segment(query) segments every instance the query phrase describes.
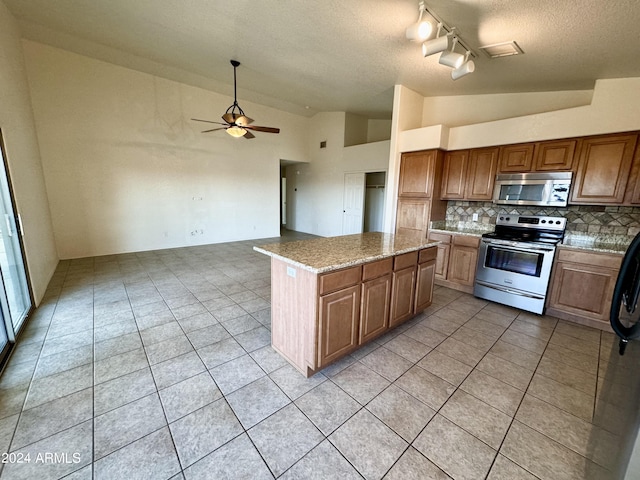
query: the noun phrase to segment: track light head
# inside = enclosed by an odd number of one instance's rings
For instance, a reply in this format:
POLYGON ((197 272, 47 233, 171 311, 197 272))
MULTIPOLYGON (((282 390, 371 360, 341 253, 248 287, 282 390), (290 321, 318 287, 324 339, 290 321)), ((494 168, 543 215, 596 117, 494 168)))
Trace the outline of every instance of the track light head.
POLYGON ((464 55, 458 53, 454 51, 458 40, 456 36, 453 40, 453 43, 450 50, 444 51, 441 55, 439 59, 439 63, 450 67, 454 69, 460 67, 463 63, 465 59, 464 55))
POLYGON ((426 41, 422 45, 422 53, 424 57, 439 53, 449 49, 451 45, 451 37, 448 33, 440 37, 440 33, 442 29, 442 24, 439 22, 438 26, 436 38, 426 41))
POLYGON ((475 64, 473 60, 467 59, 461 66, 451 71, 451 76, 453 80, 456 80, 475 71, 475 64))
POLYGON ((406 38, 415 42, 422 42, 430 38, 435 30, 436 22, 426 9, 424 1, 419 2, 419 16, 418 21, 410 26, 406 30, 406 38))

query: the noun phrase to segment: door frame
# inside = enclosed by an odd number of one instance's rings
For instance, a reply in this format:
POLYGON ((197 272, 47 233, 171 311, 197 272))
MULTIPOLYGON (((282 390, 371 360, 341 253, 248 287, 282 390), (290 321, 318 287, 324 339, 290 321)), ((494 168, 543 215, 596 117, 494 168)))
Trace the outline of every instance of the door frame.
MULTIPOLYGON (((10 317, 5 319, 5 323, 9 323, 11 327, 8 331, 9 340, 14 343, 24 329, 28 318, 34 310, 35 305, 33 288, 27 258, 25 252, 25 247, 23 237, 24 234, 15 196, 9 163, 7 150, 2 130, 0 127, 0 152, 4 166, 8 189, 9 196, 11 200, 11 206, 16 222, 20 252, 26 280, 27 292, 30 305, 23 321, 20 325, 17 331, 13 328, 13 324, 10 317)), ((6 291, 3 284, 4 295, 3 304, 6 302, 6 291)), ((4 309, 8 313, 8 303, 4 309)))

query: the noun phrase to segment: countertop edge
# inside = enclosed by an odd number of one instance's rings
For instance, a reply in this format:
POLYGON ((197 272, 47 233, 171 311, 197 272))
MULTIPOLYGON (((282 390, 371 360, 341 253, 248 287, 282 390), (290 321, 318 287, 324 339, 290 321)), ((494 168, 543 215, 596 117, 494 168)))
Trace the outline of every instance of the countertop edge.
POLYGON ((452 230, 435 228, 431 228, 427 231, 432 232, 448 234, 461 235, 470 236, 481 237, 483 233, 487 233, 483 231, 481 232, 470 232, 468 231, 452 230))
POLYGON ((426 243, 397 250, 391 253, 363 257, 349 262, 317 268, 304 264, 292 259, 266 250, 254 245, 253 250, 271 257, 285 262, 313 273, 319 274, 359 265, 395 256, 437 246, 442 242, 436 241, 431 241, 426 243))
POLYGON ((596 253, 600 253, 624 255, 626 250, 626 246, 623 250, 603 247, 598 247, 587 245, 579 245, 559 244, 558 247, 574 250, 590 252, 596 253))

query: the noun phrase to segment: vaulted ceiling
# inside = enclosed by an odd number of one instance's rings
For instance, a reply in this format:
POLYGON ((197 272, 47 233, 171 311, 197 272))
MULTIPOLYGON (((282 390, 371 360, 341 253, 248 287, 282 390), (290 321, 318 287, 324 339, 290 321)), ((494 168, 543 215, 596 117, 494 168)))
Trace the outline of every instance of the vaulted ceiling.
POLYGON ((636 27, 640 24, 640 4, 635 0, 563 0, 427 0, 427 7, 453 27, 476 54, 476 72, 453 82, 449 69, 437 63, 437 56, 422 58, 420 46, 405 39, 405 28, 418 19, 418 0, 9 0, 2 0, 16 17, 25 38, 228 95, 233 95, 233 72, 228 60, 237 58, 242 64, 238 71, 238 97, 305 116, 321 111, 344 111, 376 118, 390 118, 394 84, 402 84, 426 96, 574 90, 592 89, 596 79, 640 77, 640 43, 636 27), (525 50, 523 55, 491 59, 479 50, 480 46, 514 40, 525 50))

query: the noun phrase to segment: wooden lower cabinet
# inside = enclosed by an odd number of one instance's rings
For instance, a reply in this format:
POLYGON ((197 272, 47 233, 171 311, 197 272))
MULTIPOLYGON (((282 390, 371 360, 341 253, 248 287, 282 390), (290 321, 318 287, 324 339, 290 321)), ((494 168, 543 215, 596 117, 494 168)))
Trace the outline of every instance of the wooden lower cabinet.
POLYGON ((455 241, 451 248, 449 263, 448 274, 447 279, 452 282, 466 286, 473 286, 475 280, 475 276, 478 256, 478 247, 474 247, 463 245, 456 245, 455 241))
POLYGON ((480 240, 479 236, 449 234, 437 232, 430 232, 428 236, 429 240, 442 242, 437 247, 437 257, 435 261, 434 272, 436 283, 455 289, 469 293, 472 293, 477 265, 480 240))
POLYGON ((360 284, 320 297, 319 304, 318 360, 319 367, 323 367, 354 350, 358 346, 359 334, 358 330, 359 322, 360 292, 360 284))
POLYGON ((613 291, 622 259, 622 254, 613 254, 573 250, 559 247, 556 261, 554 265, 546 314, 558 317, 597 328, 609 330, 609 315, 613 291))
POLYGON ((307 377, 353 351, 391 328, 411 318, 431 304, 436 257, 436 247, 432 246, 421 250, 402 254, 344 269, 321 274, 316 274, 280 259, 272 258, 272 347, 307 377))
POLYGON ((412 266, 398 271, 393 272, 392 289, 391 296, 390 327, 396 326, 414 316, 414 297, 416 278, 416 267, 412 266))
POLYGON ((416 314, 421 312, 431 305, 433 297, 434 277, 436 264, 436 260, 435 259, 419 264, 417 268, 416 279, 416 289, 415 296, 414 311, 416 314))
POLYGON ((386 331, 389 325, 389 318, 391 294, 392 275, 389 273, 381 277, 363 283, 362 288, 359 342, 364 343, 378 336, 386 331))

